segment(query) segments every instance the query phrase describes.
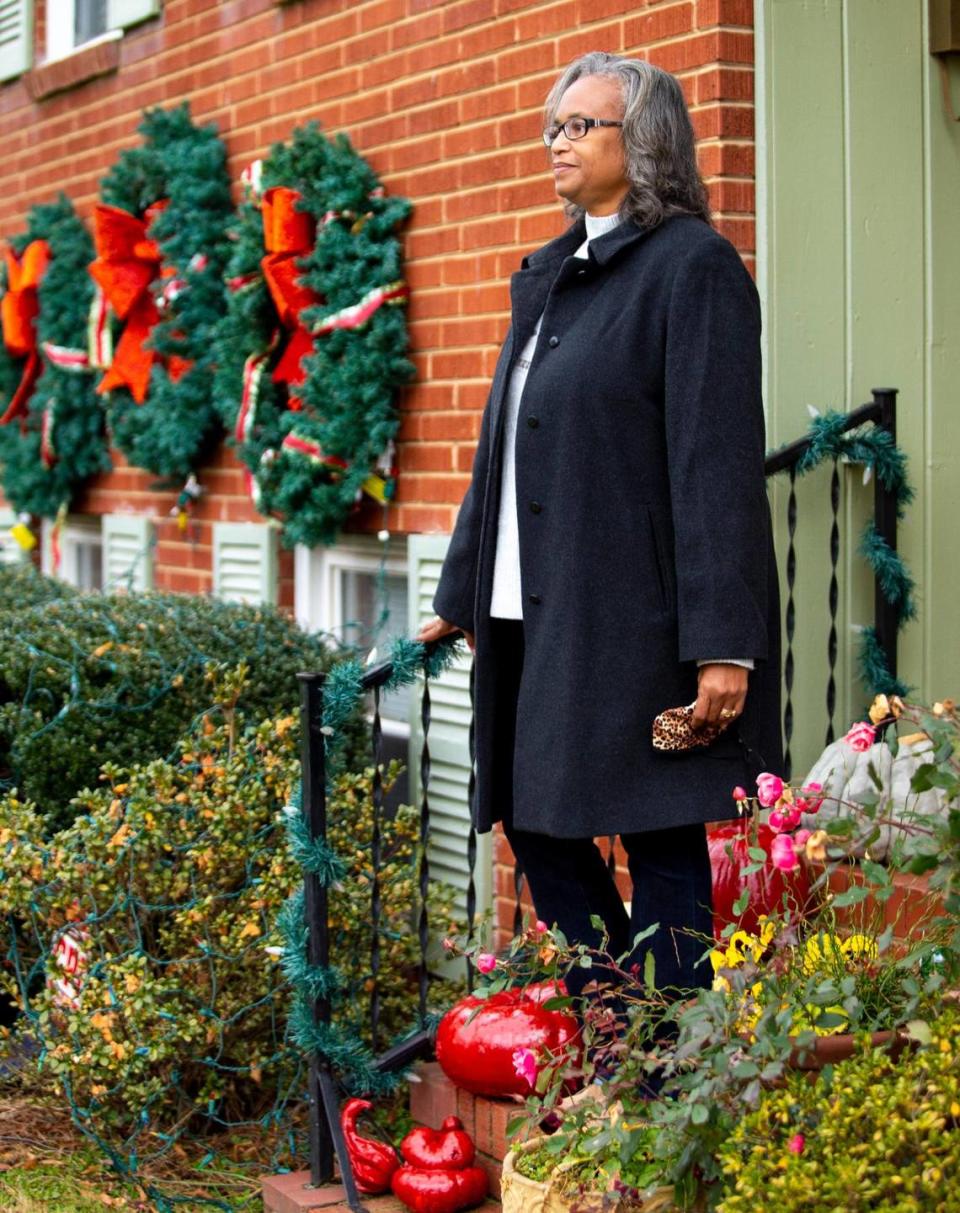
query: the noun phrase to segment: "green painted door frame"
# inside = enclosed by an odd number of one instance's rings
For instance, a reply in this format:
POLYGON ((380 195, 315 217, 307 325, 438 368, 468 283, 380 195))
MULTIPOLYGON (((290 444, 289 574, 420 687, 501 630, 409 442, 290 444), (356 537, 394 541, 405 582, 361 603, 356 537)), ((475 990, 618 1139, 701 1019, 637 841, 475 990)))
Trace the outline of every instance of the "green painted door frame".
MULTIPOLYGON (((900 672, 922 697, 936 698, 960 692, 960 627, 955 604, 960 596, 960 561, 955 533, 960 521, 960 126, 943 113, 937 62, 928 54, 927 0, 756 0, 757 64, 758 281, 765 313, 765 381, 770 446, 778 445, 804 432, 811 408, 848 410, 868 400, 873 387, 899 388, 898 439, 907 453, 917 497, 900 529, 900 546, 917 580, 919 615, 900 637, 900 672)), ((798 775, 816 755, 824 740, 830 513, 826 472, 801 485, 798 548, 796 687, 798 775)), ((872 622, 873 587, 853 549, 873 498, 858 469, 844 468, 843 479, 837 726, 840 731, 863 707, 864 695, 855 670, 856 628, 872 622)), ((772 494, 783 566, 785 484, 772 494)), ((960 93, 960 66, 950 67, 960 93)))

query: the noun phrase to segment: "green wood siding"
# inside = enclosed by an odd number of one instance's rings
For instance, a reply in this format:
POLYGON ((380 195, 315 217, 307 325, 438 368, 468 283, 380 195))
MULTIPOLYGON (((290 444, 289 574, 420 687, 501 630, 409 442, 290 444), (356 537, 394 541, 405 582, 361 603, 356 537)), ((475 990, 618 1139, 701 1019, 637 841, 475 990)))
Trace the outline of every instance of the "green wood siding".
MULTIPOLYGON (((898 432, 919 494, 901 529, 900 545, 918 580, 920 616, 900 637, 900 674, 928 697, 949 694, 960 686, 960 648, 949 602, 960 585, 949 525, 957 516, 959 435, 956 394, 960 375, 960 321, 957 224, 960 213, 960 131, 941 112, 937 66, 927 52, 926 5, 922 0, 763 0, 757 3, 760 209, 759 280, 765 311, 766 395, 771 446, 802 434, 808 420, 807 405, 847 410, 869 399, 871 387, 895 386, 900 390, 898 432)), ((828 472, 801 485, 798 554, 795 772, 801 773, 823 742, 829 545, 828 472)), ((856 628, 872 621, 873 587, 855 553, 856 539, 872 507, 872 488, 863 487, 859 469, 844 468, 843 476, 837 727, 859 713, 865 700, 855 672, 856 628)), ((786 545, 784 515, 786 484, 781 480, 773 495, 782 567, 786 545)))

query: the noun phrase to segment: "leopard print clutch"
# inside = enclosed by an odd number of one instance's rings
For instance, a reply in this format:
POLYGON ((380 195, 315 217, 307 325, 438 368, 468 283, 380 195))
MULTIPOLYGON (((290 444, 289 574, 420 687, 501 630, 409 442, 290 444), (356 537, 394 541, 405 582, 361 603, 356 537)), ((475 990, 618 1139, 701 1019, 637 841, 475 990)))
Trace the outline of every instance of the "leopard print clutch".
POLYGON ((709 746, 728 726, 729 722, 705 726, 699 730, 693 730, 692 722, 695 703, 685 707, 669 708, 655 717, 652 728, 652 743, 655 749, 666 752, 681 752, 700 747, 709 746))

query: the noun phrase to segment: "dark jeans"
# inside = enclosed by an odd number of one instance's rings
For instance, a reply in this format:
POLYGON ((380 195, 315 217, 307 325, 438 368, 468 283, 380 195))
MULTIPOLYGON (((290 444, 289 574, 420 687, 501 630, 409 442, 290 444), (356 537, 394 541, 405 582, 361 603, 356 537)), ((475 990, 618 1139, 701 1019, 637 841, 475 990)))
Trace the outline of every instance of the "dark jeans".
MULTIPOLYGON (((709 962, 696 963, 706 950, 712 931, 712 880, 704 825, 695 825, 621 835, 633 887, 629 917, 600 850, 592 839, 563 839, 516 829, 512 824, 511 762, 501 760, 496 763, 502 786, 497 789, 505 833, 527 881, 539 919, 558 925, 569 941, 597 948, 603 935, 591 922, 591 915, 603 920, 609 937, 608 950, 615 958, 627 953, 637 933, 658 922, 657 933, 646 938, 624 963, 626 969, 637 963, 642 975, 646 952, 653 952, 656 984, 660 989, 708 986, 711 976, 709 962)), ((523 631, 521 622, 493 620, 492 634, 497 683, 497 758, 504 759, 513 753, 517 696, 523 657, 523 631)), ((566 978, 571 994, 578 995, 591 980, 602 975, 577 967, 566 978)))

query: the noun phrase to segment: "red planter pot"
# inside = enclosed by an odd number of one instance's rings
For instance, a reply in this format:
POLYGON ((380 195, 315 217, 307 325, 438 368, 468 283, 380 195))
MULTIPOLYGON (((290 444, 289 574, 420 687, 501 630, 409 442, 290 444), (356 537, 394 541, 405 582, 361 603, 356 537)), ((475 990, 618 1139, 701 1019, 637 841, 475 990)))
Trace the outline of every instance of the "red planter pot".
POLYGON ((806 866, 802 863, 792 871, 786 872, 776 867, 769 858, 770 848, 776 832, 765 824, 759 825, 756 844, 752 838, 751 822, 745 820, 731 825, 719 826, 709 831, 707 837, 712 870, 713 892, 714 934, 719 940, 723 929, 728 923, 736 923, 750 933, 758 933, 760 916, 782 909, 785 893, 790 906, 806 912, 810 899, 810 879, 806 866), (747 850, 757 844, 769 856, 764 866, 746 877, 742 872, 754 863, 747 850), (749 901, 744 913, 738 917, 732 908, 746 888, 749 892, 749 901))

